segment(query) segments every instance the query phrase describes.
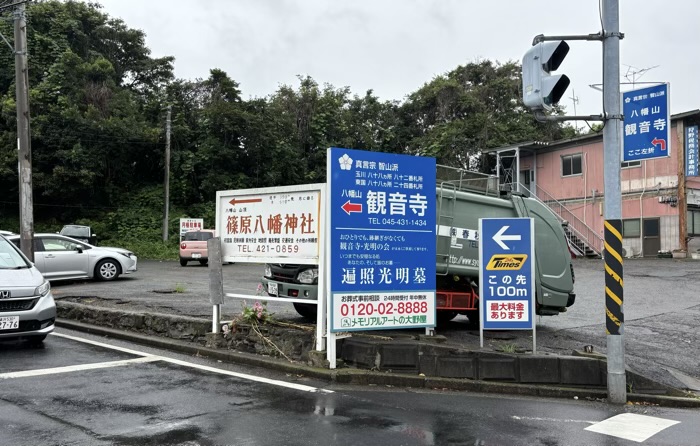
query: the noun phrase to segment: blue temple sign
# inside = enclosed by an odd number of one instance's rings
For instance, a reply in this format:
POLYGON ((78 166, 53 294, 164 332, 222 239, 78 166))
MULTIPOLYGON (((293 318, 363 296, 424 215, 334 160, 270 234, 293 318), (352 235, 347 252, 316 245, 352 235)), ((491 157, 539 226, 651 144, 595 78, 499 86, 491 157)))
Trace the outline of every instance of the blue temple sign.
POLYGON ((328 152, 328 162, 330 234, 328 251, 331 305, 330 332, 429 327, 435 327, 436 211, 436 161, 430 158, 331 147, 328 152))
POLYGON ((622 105, 624 118, 623 125, 623 139, 622 161, 626 162, 643 160, 670 156, 671 145, 670 134, 670 101, 668 84, 661 84, 650 87, 629 91, 622 94, 622 105))

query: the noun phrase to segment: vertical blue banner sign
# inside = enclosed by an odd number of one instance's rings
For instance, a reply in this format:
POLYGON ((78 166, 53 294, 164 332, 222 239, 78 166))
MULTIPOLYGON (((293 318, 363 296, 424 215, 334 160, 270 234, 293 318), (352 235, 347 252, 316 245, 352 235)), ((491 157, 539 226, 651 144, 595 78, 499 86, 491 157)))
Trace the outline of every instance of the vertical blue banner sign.
POLYGON ((328 163, 330 234, 329 244, 331 313, 331 332, 427 327, 435 327, 436 247, 436 161, 431 158, 338 148, 329 148, 328 163))
POLYGON ((686 127, 685 142, 686 164, 686 176, 698 176, 698 170, 699 164, 698 157, 699 153, 698 138, 698 126, 686 127))
POLYGON ((480 301, 482 328, 486 330, 491 329, 534 329, 534 244, 534 224, 532 218, 484 218, 479 220, 480 248, 480 301))
POLYGON ((670 136, 670 101, 668 83, 630 91, 622 93, 622 104, 624 119, 622 127, 623 135, 623 146, 622 161, 633 161, 664 157, 670 156, 671 145, 670 136))

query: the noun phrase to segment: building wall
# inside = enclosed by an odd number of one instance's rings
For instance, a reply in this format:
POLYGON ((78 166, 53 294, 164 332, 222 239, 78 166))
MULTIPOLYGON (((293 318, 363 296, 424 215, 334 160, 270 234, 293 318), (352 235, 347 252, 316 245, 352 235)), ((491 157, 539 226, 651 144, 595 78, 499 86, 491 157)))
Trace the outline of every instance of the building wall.
MULTIPOLYGON (((538 191, 539 198, 547 199, 540 194, 540 190, 560 201, 575 215, 602 236, 604 220, 604 163, 603 142, 599 141, 541 153, 530 156, 521 156, 521 170, 535 169, 535 179, 531 189, 538 191), (582 173, 566 177, 562 176, 562 156, 582 153, 582 173)), ((679 207, 672 204, 678 193, 679 156, 684 157, 683 135, 677 132, 675 122, 671 129, 670 157, 641 161, 640 166, 621 169, 620 175, 622 196, 621 211, 622 219, 660 217, 660 226, 661 250, 674 250, 681 246, 679 235, 679 207)), ((622 243, 629 255, 641 253, 641 239, 631 239, 625 238, 622 243)), ((700 177, 688 178, 687 187, 700 189, 700 177)), ((645 255, 656 255, 656 253, 645 253, 645 255)))

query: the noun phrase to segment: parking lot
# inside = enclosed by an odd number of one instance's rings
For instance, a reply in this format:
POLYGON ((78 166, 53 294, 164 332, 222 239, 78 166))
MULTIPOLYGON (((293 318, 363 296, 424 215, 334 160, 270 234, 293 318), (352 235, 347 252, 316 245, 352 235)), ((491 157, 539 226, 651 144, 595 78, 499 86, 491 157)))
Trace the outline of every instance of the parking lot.
MULTIPOLYGON (((700 390, 700 335, 697 328, 700 317, 700 299, 697 293, 697 279, 700 275, 700 262, 689 260, 659 259, 633 259, 625 262, 625 293, 624 300, 626 365, 648 377, 678 387, 700 390)), ((88 304, 91 298, 99 297, 110 301, 114 305, 130 309, 211 318, 211 306, 208 299, 208 267, 196 265, 182 267, 176 262, 139 261, 139 272, 110 283, 90 282, 56 283, 53 288, 56 299, 78 297, 88 304)), ((577 295, 576 303, 564 314, 537 318, 536 340, 538 353, 570 354, 573 349, 582 350, 584 346, 592 345, 595 352, 606 353, 603 261, 599 260, 577 260, 575 262, 576 278, 575 291, 577 295)), ((223 266, 225 292, 255 295, 263 266, 255 264, 233 264, 223 266)), ((446 336, 450 342, 467 347, 478 346, 478 331, 468 325, 466 318, 460 316, 448 325, 439 329, 438 333, 446 336)), ((532 345, 531 332, 491 333, 493 342, 503 341, 528 347, 532 345)), ((271 302, 267 306, 277 319, 303 322, 290 304, 271 302)), ((242 301, 229 298, 222 307, 223 318, 230 318, 240 313, 242 301)), ((392 335, 401 334, 393 330, 392 335)))

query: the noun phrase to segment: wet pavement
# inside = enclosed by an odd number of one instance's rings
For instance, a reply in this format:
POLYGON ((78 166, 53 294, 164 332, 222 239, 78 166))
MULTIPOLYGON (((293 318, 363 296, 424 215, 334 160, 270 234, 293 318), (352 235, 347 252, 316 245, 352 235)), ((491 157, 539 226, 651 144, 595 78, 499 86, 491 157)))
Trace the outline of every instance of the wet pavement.
MULTIPOLYGON (((625 293, 624 297, 626 366, 658 382, 678 388, 700 391, 700 296, 697 292, 697 279, 700 275, 700 261, 669 259, 632 259, 625 262, 625 293)), ((194 265, 182 268, 177 262, 145 262, 140 262, 138 272, 112 283, 86 282, 55 284, 53 290, 56 298, 76 299, 84 303, 107 301, 109 305, 130 309, 210 318, 211 308, 208 299, 208 268, 194 265)), ((570 354, 589 345, 597 353, 606 354, 603 260, 576 259, 575 264, 576 278, 575 291, 577 295, 576 304, 558 316, 537 317, 536 341, 537 353, 570 354)), ((224 265, 224 292, 255 295, 263 266, 254 264, 224 265)), ((479 332, 462 315, 443 327, 438 328, 437 333, 445 336, 450 344, 471 349, 479 349, 479 332)), ((509 332, 485 332, 485 347, 494 350, 515 348, 519 351, 531 351, 533 346, 532 332, 513 331, 509 332)), ((303 323, 290 304, 270 302, 268 308, 278 320, 303 323)), ((241 300, 228 299, 222 308, 223 318, 230 318, 240 313, 241 300)), ((366 332, 391 336, 421 332, 394 330, 390 332, 366 332)))
POLYGON ((308 378, 227 364, 199 357, 190 357, 113 339, 105 339, 60 328, 46 339, 44 348, 30 349, 21 345, 0 345, 0 381, 3 390, 0 399, 0 444, 32 446, 57 445, 192 445, 357 445, 361 444, 402 445, 566 445, 617 444, 696 445, 697 410, 647 406, 611 405, 595 401, 534 398, 421 389, 401 389, 382 386, 361 387, 333 385, 308 378), (602 428, 605 420, 621 416, 649 424, 664 423, 664 427, 640 434, 619 421, 611 431, 602 428))

